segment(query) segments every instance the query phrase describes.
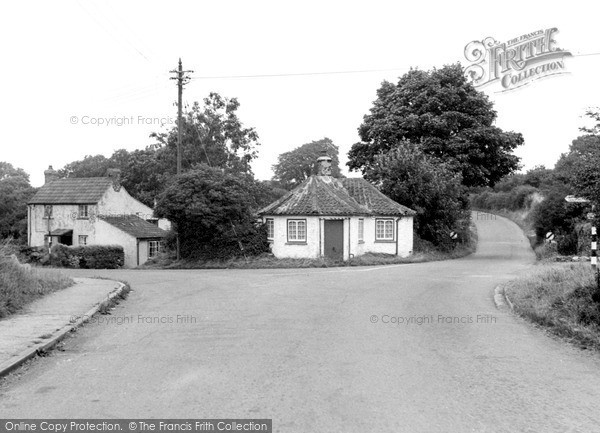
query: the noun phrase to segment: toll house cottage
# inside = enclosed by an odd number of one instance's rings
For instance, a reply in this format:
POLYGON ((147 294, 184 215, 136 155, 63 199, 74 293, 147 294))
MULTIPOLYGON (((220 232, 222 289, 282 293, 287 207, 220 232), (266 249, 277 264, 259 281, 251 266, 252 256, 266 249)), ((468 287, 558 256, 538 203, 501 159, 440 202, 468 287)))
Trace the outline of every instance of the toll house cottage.
POLYGON ((412 253, 413 245, 413 219, 415 212, 384 195, 378 189, 362 178, 352 178, 338 179, 331 176, 331 157, 323 156, 317 160, 317 175, 313 175, 296 188, 268 206, 259 211, 259 215, 263 222, 267 224, 268 236, 273 254, 279 258, 311 258, 326 257, 338 260, 344 260, 370 252, 392 254, 405 257, 412 253))

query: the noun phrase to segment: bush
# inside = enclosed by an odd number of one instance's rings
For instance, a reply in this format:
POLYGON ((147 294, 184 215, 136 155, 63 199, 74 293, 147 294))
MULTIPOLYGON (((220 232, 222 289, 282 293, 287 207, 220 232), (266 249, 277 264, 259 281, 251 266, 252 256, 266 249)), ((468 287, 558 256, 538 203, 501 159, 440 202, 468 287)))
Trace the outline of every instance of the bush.
POLYGON ((67 246, 58 244, 52 247, 50 261, 51 265, 72 268, 99 269, 115 269, 123 266, 124 262, 124 251, 122 246, 114 245, 67 246))

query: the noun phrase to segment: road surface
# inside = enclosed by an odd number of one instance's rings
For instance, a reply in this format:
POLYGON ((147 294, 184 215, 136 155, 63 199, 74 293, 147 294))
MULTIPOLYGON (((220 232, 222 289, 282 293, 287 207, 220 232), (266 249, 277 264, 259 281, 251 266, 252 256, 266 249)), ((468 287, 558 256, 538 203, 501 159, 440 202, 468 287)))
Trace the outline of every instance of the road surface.
POLYGON ((494 285, 525 273, 534 260, 526 239, 516 225, 500 217, 476 220, 480 241, 477 253, 459 260, 387 267, 286 270, 72 271, 77 276, 101 275, 130 282, 135 291, 108 316, 101 316, 103 323, 89 323, 52 356, 38 360, 0 387, 0 411, 2 417, 103 418, 272 418, 275 432, 600 432, 600 357, 555 339, 507 311, 495 309, 493 298, 494 285))

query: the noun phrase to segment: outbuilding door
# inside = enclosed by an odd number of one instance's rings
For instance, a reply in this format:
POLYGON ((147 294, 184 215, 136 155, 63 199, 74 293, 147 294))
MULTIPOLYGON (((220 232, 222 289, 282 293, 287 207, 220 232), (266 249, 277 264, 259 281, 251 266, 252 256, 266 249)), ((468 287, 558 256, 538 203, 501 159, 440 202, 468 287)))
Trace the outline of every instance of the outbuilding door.
POLYGON ((324 253, 325 257, 336 260, 343 260, 343 220, 324 220, 324 253))

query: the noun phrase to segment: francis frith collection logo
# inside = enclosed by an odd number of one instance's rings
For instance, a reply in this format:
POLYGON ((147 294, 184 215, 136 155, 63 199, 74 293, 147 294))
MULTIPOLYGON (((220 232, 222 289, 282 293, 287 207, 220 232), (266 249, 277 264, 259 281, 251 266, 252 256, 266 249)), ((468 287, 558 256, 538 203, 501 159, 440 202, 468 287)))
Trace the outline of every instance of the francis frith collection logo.
POLYGON ((557 47, 554 37, 558 31, 557 27, 535 31, 512 39, 506 42, 498 42, 493 37, 488 37, 480 41, 473 41, 465 46, 465 57, 471 64, 465 69, 465 73, 475 87, 480 87, 495 83, 499 83, 503 91, 513 90, 528 84, 538 79, 566 73, 564 58, 571 56, 570 52, 557 47))

